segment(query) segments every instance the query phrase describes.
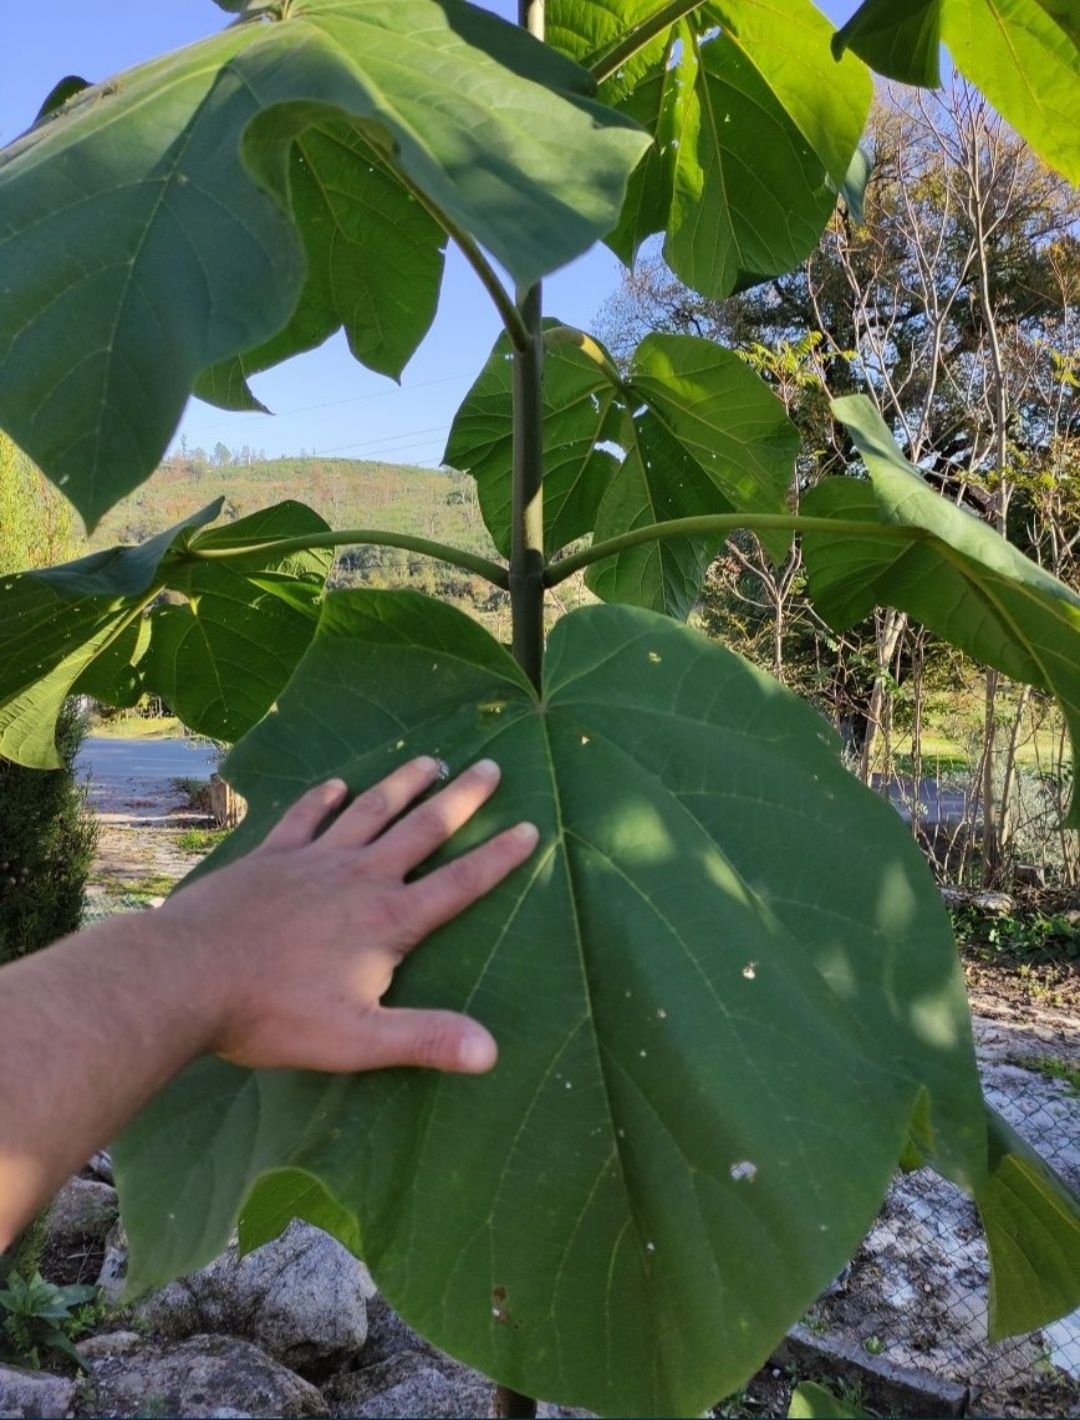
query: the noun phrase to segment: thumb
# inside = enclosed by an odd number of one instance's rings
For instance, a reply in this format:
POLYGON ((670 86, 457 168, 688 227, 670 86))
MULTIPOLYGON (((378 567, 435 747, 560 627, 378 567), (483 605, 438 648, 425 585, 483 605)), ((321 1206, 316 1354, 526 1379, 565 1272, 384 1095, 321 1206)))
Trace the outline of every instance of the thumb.
POLYGON ((364 1068, 373 1069, 406 1066, 469 1074, 485 1073, 493 1067, 497 1058, 497 1046, 490 1032, 470 1017, 449 1011, 402 1008, 380 1008, 368 1018, 364 1046, 364 1068))

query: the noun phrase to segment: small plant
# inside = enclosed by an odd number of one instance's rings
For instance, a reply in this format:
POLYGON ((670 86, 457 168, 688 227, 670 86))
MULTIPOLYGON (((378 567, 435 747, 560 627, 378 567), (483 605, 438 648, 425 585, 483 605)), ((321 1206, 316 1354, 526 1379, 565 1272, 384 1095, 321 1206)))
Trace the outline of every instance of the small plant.
POLYGON ((878 1356, 884 1353, 886 1349, 885 1342, 879 1337, 874 1334, 865 1338, 862 1343, 864 1349, 870 1354, 874 1356, 878 1356))
POLYGON ((997 914, 984 912, 975 907, 964 907, 951 914, 957 942, 961 950, 985 962, 1026 966, 1053 963, 1070 963, 1080 959, 1080 923, 1065 913, 1046 914, 1039 910, 1016 914, 997 914))
POLYGON ((193 828, 186 830, 179 835, 176 841, 178 848, 185 852, 193 854, 206 854, 223 843, 228 836, 229 830, 218 830, 193 828))
POLYGON ((1059 1081, 1066 1085, 1070 1094, 1080 1097, 1080 1067, 1075 1063, 1049 1056, 1019 1056, 1011 1058, 1010 1063, 1020 1068, 1037 1073, 1047 1080, 1059 1081))
POLYGON ((85 1370, 85 1364, 73 1343, 72 1336, 82 1334, 92 1322, 86 1305, 95 1299, 96 1288, 86 1285, 57 1286, 46 1282, 36 1270, 28 1279, 14 1272, 7 1277, 7 1285, 0 1293, 0 1308, 3 1312, 0 1358, 37 1369, 41 1367, 43 1353, 59 1352, 85 1370))

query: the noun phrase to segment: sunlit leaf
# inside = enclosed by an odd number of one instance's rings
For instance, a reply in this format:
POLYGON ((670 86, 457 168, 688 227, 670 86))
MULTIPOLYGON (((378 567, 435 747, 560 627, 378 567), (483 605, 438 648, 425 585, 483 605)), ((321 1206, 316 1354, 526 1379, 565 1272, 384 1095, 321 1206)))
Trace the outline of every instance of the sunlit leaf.
POLYGON ((866 0, 836 35, 836 50, 851 49, 880 73, 906 83, 934 87, 940 82, 938 48, 943 41, 960 73, 970 80, 1041 156, 1075 183, 1080 182, 1080 11, 1073 0, 866 0))
POLYGON ((224 771, 250 802, 249 814, 208 868, 248 850, 305 787, 340 773, 357 792, 416 752, 441 753, 453 772, 489 752, 502 764, 505 786, 454 842, 455 851, 526 815, 542 828, 532 861, 406 960, 389 1001, 471 1010, 500 1040, 500 1065, 489 1077, 466 1079, 412 1070, 343 1077, 246 1072, 212 1060, 179 1077, 118 1143, 116 1157, 136 1290, 212 1258, 260 1177, 297 1169, 318 1180, 358 1230, 362 1251, 387 1299, 435 1343, 515 1388, 615 1414, 695 1414, 745 1380, 841 1265, 874 1219, 916 1106, 947 1173, 974 1188, 984 1178, 985 1132, 962 983, 942 904, 901 821, 843 769, 820 716, 751 665, 664 617, 632 608, 593 606, 564 616, 551 635, 542 698, 499 644, 463 614, 410 592, 331 593, 314 642, 270 715, 232 752, 224 771))
MULTIPOLYGON (((665 232, 664 258, 680 278, 703 293, 719 299, 760 279, 796 268, 814 248, 843 185, 865 123, 871 95, 870 77, 860 62, 835 62, 831 50, 833 27, 809 0, 793 0, 780 12, 764 0, 708 0, 636 54, 601 87, 601 96, 651 131, 655 144, 632 177, 620 224, 608 241, 628 263, 648 234, 665 232)), ((623 36, 662 5, 633 0, 599 6, 586 0, 549 0, 551 41, 585 65, 593 65, 623 36)))
MULTIPOLYGON (((256 366, 348 321, 355 350, 384 370, 399 366, 429 321, 440 254, 429 220, 369 172, 391 173, 444 225, 472 235, 521 283, 530 282, 580 253, 615 224, 628 177, 648 141, 627 120, 591 98, 589 75, 518 28, 463 0, 290 0, 284 19, 242 24, 83 92, 52 119, 0 152, 0 423, 92 522, 156 467, 201 372, 254 348, 256 366), (334 233, 368 262, 378 240, 381 268, 335 285, 334 233), (293 154, 297 140, 311 180, 297 179, 293 154), (266 347, 296 316, 284 345, 266 347), (320 202, 332 230, 313 226, 320 202), (391 229, 398 220, 405 222, 400 245, 391 229), (303 242, 295 222, 310 226, 303 242)), ((239 390, 235 372, 206 379, 203 391, 239 390)))
MULTIPOLYGON (((805 540, 811 595, 820 613, 838 630, 859 623, 878 604, 905 610, 955 646, 1014 679, 1055 693, 1067 720, 1075 754, 1080 746, 1080 596, 1026 557, 991 528, 934 491, 902 456, 883 421, 866 396, 850 396, 833 402, 834 413, 847 428, 867 468, 869 479, 830 478, 805 497, 801 510, 808 515, 918 528, 925 534, 914 541, 847 532, 839 536, 808 535, 805 540)), ((1080 798, 1074 795, 1068 822, 1080 825, 1080 798)))

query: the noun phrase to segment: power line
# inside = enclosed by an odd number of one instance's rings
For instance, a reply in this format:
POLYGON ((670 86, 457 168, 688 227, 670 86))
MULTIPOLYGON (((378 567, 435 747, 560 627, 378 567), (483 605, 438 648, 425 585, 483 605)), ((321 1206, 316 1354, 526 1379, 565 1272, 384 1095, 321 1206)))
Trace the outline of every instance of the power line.
MULTIPOLYGON (((273 418, 278 419, 328 408, 354 404, 408 393, 467 378, 475 378, 476 371, 469 371, 394 389, 384 389, 357 396, 306 406, 270 412, 273 418)), ((231 429, 236 427, 231 420, 213 425, 205 426, 202 432, 207 433, 220 429, 231 429)), ((233 411, 233 419, 238 414, 255 413, 259 411, 233 411)))

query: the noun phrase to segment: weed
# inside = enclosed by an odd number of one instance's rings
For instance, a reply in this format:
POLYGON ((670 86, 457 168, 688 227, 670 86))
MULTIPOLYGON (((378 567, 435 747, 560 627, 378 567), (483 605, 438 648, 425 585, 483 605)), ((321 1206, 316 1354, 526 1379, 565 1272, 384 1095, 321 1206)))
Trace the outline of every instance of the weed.
POLYGON ((192 828, 184 831, 176 840, 178 848, 185 852, 193 854, 206 854, 215 848, 227 838, 230 831, 192 828))
POLYGON ((1048 1080, 1060 1081, 1067 1085, 1070 1094, 1080 1097, 1080 1068, 1073 1062, 1049 1056, 1017 1056, 1009 1058, 1009 1063, 1020 1068, 1036 1073, 1048 1080))

